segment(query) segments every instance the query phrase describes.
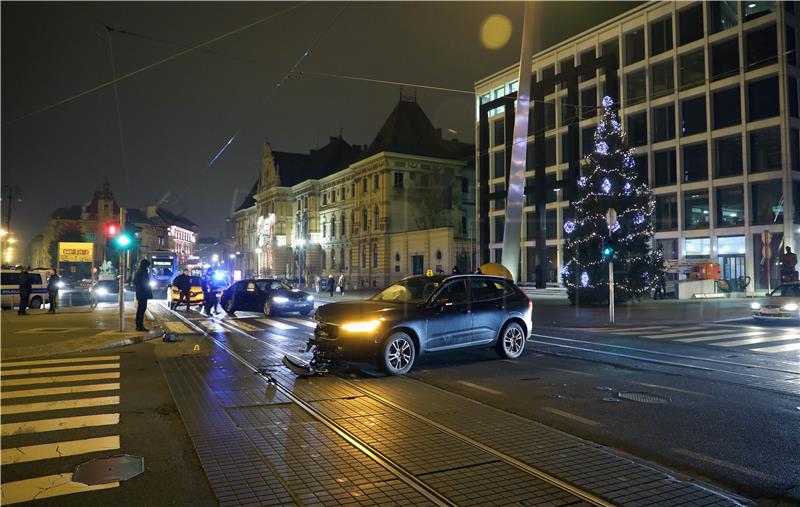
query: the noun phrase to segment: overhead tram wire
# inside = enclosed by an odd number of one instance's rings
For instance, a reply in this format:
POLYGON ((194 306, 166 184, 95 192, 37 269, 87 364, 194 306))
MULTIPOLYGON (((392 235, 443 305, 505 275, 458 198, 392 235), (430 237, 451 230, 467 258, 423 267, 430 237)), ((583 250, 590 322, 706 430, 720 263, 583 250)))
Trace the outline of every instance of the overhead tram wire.
POLYGON ((115 101, 118 130, 120 141, 122 164, 126 185, 129 189, 131 184, 130 177, 126 161, 126 154, 123 127, 122 123, 118 87, 116 81, 116 67, 110 30, 107 29, 106 33, 108 42, 110 59, 112 74, 113 88, 115 101))
POLYGON ((308 1, 303 1, 295 5, 286 8, 270 15, 247 24, 174 54, 106 82, 100 84, 50 104, 4 123, 3 126, 7 126, 36 115, 73 101, 79 98, 112 85, 116 83, 173 60, 194 51, 224 39, 262 23, 266 22, 298 8, 308 3, 308 1))

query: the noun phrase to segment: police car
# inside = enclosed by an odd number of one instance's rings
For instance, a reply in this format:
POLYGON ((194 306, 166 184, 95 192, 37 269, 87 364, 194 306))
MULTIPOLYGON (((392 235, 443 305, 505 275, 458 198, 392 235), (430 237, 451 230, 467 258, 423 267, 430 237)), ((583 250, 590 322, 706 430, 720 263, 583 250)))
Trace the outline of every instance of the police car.
MULTIPOLYGON (((1 300, 0 305, 4 309, 11 308, 19 305, 20 300, 19 295, 19 279, 21 272, 17 270, 3 269, 0 273, 0 279, 1 285, 0 292, 1 300)), ((29 300, 28 307, 34 309, 40 308, 48 301, 47 280, 49 274, 49 270, 33 270, 27 273, 32 284, 32 288, 29 300)))

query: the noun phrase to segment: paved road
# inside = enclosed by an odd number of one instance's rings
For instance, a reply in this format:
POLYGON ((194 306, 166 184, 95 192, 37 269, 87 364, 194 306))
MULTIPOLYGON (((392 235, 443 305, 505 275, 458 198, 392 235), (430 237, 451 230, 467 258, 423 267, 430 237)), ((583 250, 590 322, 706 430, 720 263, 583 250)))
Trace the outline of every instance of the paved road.
MULTIPOLYGON (((528 353, 519 361, 499 361, 492 351, 476 351, 423 357, 410 377, 420 384, 435 386, 680 471, 759 499, 800 499, 800 444, 796 438, 800 408, 800 363, 797 352, 800 341, 795 328, 752 325, 748 322, 581 328, 539 328, 528 344, 528 353)), ((314 328, 314 321, 297 316, 265 317, 240 311, 235 319, 226 315, 214 320, 190 313, 190 320, 215 335, 228 336, 241 332, 290 352, 302 347, 314 328)), ((172 323, 178 332, 186 323, 172 323)))

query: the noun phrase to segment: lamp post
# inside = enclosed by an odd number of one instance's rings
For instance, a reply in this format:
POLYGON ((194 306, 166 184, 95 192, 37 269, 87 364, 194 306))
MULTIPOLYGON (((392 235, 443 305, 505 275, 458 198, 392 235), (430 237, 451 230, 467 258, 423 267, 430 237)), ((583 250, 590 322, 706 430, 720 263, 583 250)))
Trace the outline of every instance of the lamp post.
MULTIPOLYGON (((609 320, 610 324, 615 324, 615 312, 614 289, 614 274, 613 251, 609 259, 609 320)), ((617 222, 617 213, 613 207, 607 210, 606 219, 609 230, 609 240, 611 237, 613 227, 617 222)), ((606 255, 604 251, 602 255, 606 255)))

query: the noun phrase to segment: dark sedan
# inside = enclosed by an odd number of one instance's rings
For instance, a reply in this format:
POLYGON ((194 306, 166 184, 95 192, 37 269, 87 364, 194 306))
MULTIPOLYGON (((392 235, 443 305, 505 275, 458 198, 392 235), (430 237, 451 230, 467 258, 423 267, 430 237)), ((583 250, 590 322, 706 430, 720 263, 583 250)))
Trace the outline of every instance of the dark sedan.
POLYGON ((234 316, 236 311, 246 311, 263 312, 265 316, 275 315, 281 313, 297 312, 304 316, 310 314, 314 307, 314 300, 313 296, 304 291, 293 289, 288 285, 278 280, 272 279, 250 279, 236 282, 223 291, 220 303, 225 311, 230 315, 234 316))
POLYGON ((504 278, 484 275, 454 275, 450 276, 419 276, 409 277, 387 288, 369 300, 327 304, 317 310, 315 318, 318 322, 311 344, 322 358, 361 361, 374 361, 389 374, 405 374, 411 369, 417 356, 423 353, 469 348, 494 347, 502 358, 515 359, 521 355, 532 327, 532 302, 510 281, 504 278))

